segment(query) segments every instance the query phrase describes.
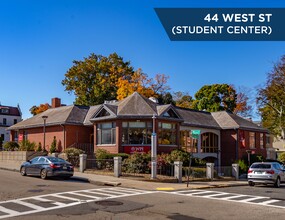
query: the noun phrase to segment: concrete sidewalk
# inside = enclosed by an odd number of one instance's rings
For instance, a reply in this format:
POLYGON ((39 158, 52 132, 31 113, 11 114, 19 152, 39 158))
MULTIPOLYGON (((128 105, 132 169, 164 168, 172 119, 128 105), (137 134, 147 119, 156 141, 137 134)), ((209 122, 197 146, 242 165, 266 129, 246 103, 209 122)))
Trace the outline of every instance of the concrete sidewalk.
POLYGON ((143 181, 120 177, 121 178, 117 178, 112 176, 106 176, 94 174, 89 174, 76 172, 74 177, 85 179, 94 184, 99 185, 103 185, 120 186, 124 187, 141 189, 150 190, 173 190, 194 189, 217 188, 221 187, 244 186, 248 185, 246 181, 207 181, 203 182, 191 181, 187 187, 187 183, 171 183, 152 181, 143 181))
MULTIPOLYGON (((124 177, 117 178, 113 176, 108 176, 95 174, 75 172, 73 179, 75 179, 97 185, 114 186, 120 186, 130 188, 134 188, 148 190, 173 190, 194 189, 217 188, 222 187, 243 186, 247 186, 247 181, 216 181, 198 182, 194 181, 190 182, 187 189, 187 183, 170 183, 154 181, 146 181, 136 180, 128 178, 122 178, 124 177)), ((0 169, 9 170, 19 172, 20 164, 10 163, 0 161, 0 169)))

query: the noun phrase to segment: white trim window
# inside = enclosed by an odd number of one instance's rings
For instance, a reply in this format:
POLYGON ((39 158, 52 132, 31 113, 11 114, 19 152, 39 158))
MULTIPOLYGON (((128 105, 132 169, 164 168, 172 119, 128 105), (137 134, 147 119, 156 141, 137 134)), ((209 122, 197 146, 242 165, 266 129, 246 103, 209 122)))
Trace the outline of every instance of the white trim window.
POLYGON ((111 122, 109 123, 101 123, 97 125, 97 143, 98 145, 111 144, 116 144, 116 124, 115 122, 111 122))
POLYGON ((151 143, 152 126, 152 122, 144 122, 138 121, 134 121, 132 122, 123 122, 122 125, 122 144, 127 145, 150 145, 151 143))
POLYGON ((249 148, 251 149, 255 149, 256 148, 256 144, 255 137, 256 139, 255 132, 249 132, 249 148))
POLYGON ((167 123, 159 122, 158 142, 161 145, 175 145, 177 144, 176 135, 176 125, 173 123, 167 123))
POLYGON ((264 147, 264 134, 262 133, 260 133, 260 149, 263 149, 264 147))

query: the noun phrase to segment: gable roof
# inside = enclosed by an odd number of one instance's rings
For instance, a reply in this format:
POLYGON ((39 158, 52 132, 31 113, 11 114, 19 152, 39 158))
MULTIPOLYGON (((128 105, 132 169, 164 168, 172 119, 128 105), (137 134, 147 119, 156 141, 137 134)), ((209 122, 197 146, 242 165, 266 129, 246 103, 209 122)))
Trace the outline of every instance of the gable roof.
POLYGON ((156 104, 150 100, 144 97, 137 92, 134 92, 134 93, 118 103, 117 115, 124 116, 130 116, 134 115, 139 116, 148 116, 157 115, 157 113, 156 104))
POLYGON ((230 112, 225 111, 222 111, 218 112, 213 112, 211 113, 213 117, 222 129, 235 129, 256 130, 261 131, 268 132, 268 130, 259 126, 251 121, 243 118, 237 115, 230 112))
POLYGON ((20 107, 5 106, 4 106, 0 104, 0 115, 5 115, 16 116, 20 116, 21 118, 21 112, 19 108, 20 107), (9 111, 6 113, 2 112, 2 108, 3 109, 7 110, 6 109, 9 111))
POLYGON ((46 122, 46 126, 58 125, 60 124, 65 125, 63 124, 79 125, 83 124, 85 118, 88 111, 89 107, 83 106, 71 105, 69 106, 65 106, 56 108, 52 108, 47 110, 46 111, 27 119, 20 122, 8 128, 7 130, 14 130, 26 128, 41 127, 42 127, 44 122, 42 116, 47 116, 46 122))
POLYGON ((212 116, 211 113, 203 111, 199 111, 190 109, 176 107, 176 109, 181 116, 184 120, 185 121, 181 124, 183 125, 197 127, 202 127, 209 128, 220 129, 220 127, 219 125, 212 116))

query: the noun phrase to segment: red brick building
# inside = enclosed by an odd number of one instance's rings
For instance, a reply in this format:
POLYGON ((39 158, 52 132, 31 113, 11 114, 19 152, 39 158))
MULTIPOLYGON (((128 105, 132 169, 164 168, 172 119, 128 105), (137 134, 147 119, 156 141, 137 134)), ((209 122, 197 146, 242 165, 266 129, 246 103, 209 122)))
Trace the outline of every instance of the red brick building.
POLYGON ((267 141, 268 131, 247 120, 226 111, 212 113, 181 108, 176 107, 172 105, 161 105, 151 100, 146 98, 135 92, 130 96, 121 101, 110 101, 103 104, 89 107, 79 106, 74 105, 68 106, 60 106, 60 100, 53 100, 53 107, 42 113, 10 127, 11 133, 11 140, 19 140, 27 139, 36 143, 41 142, 43 145, 44 133, 46 138, 46 150, 51 145, 54 135, 59 143, 59 150, 74 146, 93 146, 92 151, 102 148, 114 153, 122 152, 126 153, 139 152, 146 152, 150 151, 151 145, 151 135, 154 130, 157 135, 157 152, 169 152, 174 149, 179 148, 183 148, 192 152, 195 157, 203 158, 221 165, 228 165, 237 160, 246 156, 249 149, 253 153, 267 157, 267 152, 271 147, 267 141), (47 116, 45 126, 43 116, 47 116))

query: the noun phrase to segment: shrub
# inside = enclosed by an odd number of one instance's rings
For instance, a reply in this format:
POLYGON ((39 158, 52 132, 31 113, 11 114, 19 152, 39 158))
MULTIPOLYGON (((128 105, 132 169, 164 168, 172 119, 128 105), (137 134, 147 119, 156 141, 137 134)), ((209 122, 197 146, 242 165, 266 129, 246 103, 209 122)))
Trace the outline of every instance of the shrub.
POLYGON ((201 166, 205 166, 207 162, 205 160, 198 158, 192 158, 191 165, 192 166, 197 167, 201 166))
POLYGON ((123 172, 132 173, 149 173, 150 171, 149 163, 150 161, 150 153, 135 153, 131 155, 126 159, 124 160, 122 166, 123 164, 122 170, 123 168, 123 172))
POLYGON ((51 154, 57 151, 56 146, 57 146, 57 142, 56 137, 55 135, 51 144, 50 151, 51 154))
POLYGON ((206 168, 191 168, 191 176, 194 178, 205 178, 206 176, 206 168))
POLYGON ((77 167, 79 167, 79 155, 84 153, 84 151, 80 149, 76 148, 68 148, 64 150, 65 155, 66 153, 67 161, 68 161, 72 164, 77 167))
POLYGON ((4 150, 10 151, 13 151, 18 150, 20 146, 19 145, 17 142, 9 141, 5 143, 4 144, 3 146, 4 150))
POLYGON ((68 148, 64 150, 64 154, 65 152, 67 156, 79 156, 79 155, 84 153, 84 151, 80 149, 76 148, 68 148))
POLYGON ((111 156, 110 152, 104 149, 97 149, 95 153, 95 154, 96 159, 111 159, 110 154, 111 156))
POLYGON ((241 174, 246 173, 247 173, 248 167, 247 163, 243 160, 238 160, 237 163, 239 166, 239 170, 241 174))
POLYGON ((255 154, 251 154, 250 156, 250 160, 251 164, 255 162, 260 162, 264 161, 264 159, 262 155, 255 154))
POLYGON ((24 140, 19 143, 20 147, 19 150, 24 151, 34 151, 36 147, 36 146, 35 142, 31 142, 28 140, 24 140))
POLYGON ((41 142, 39 142, 37 150, 38 152, 42 152, 43 151, 42 147, 41 142))
POLYGON ((282 152, 280 155, 279 153, 278 160, 284 164, 285 164, 285 152, 282 152))
POLYGON ((190 154, 187 152, 181 149, 176 149, 172 151, 171 152, 167 157, 167 162, 170 163, 174 163, 175 161, 179 161, 183 162, 183 166, 188 166, 189 164, 190 154))

